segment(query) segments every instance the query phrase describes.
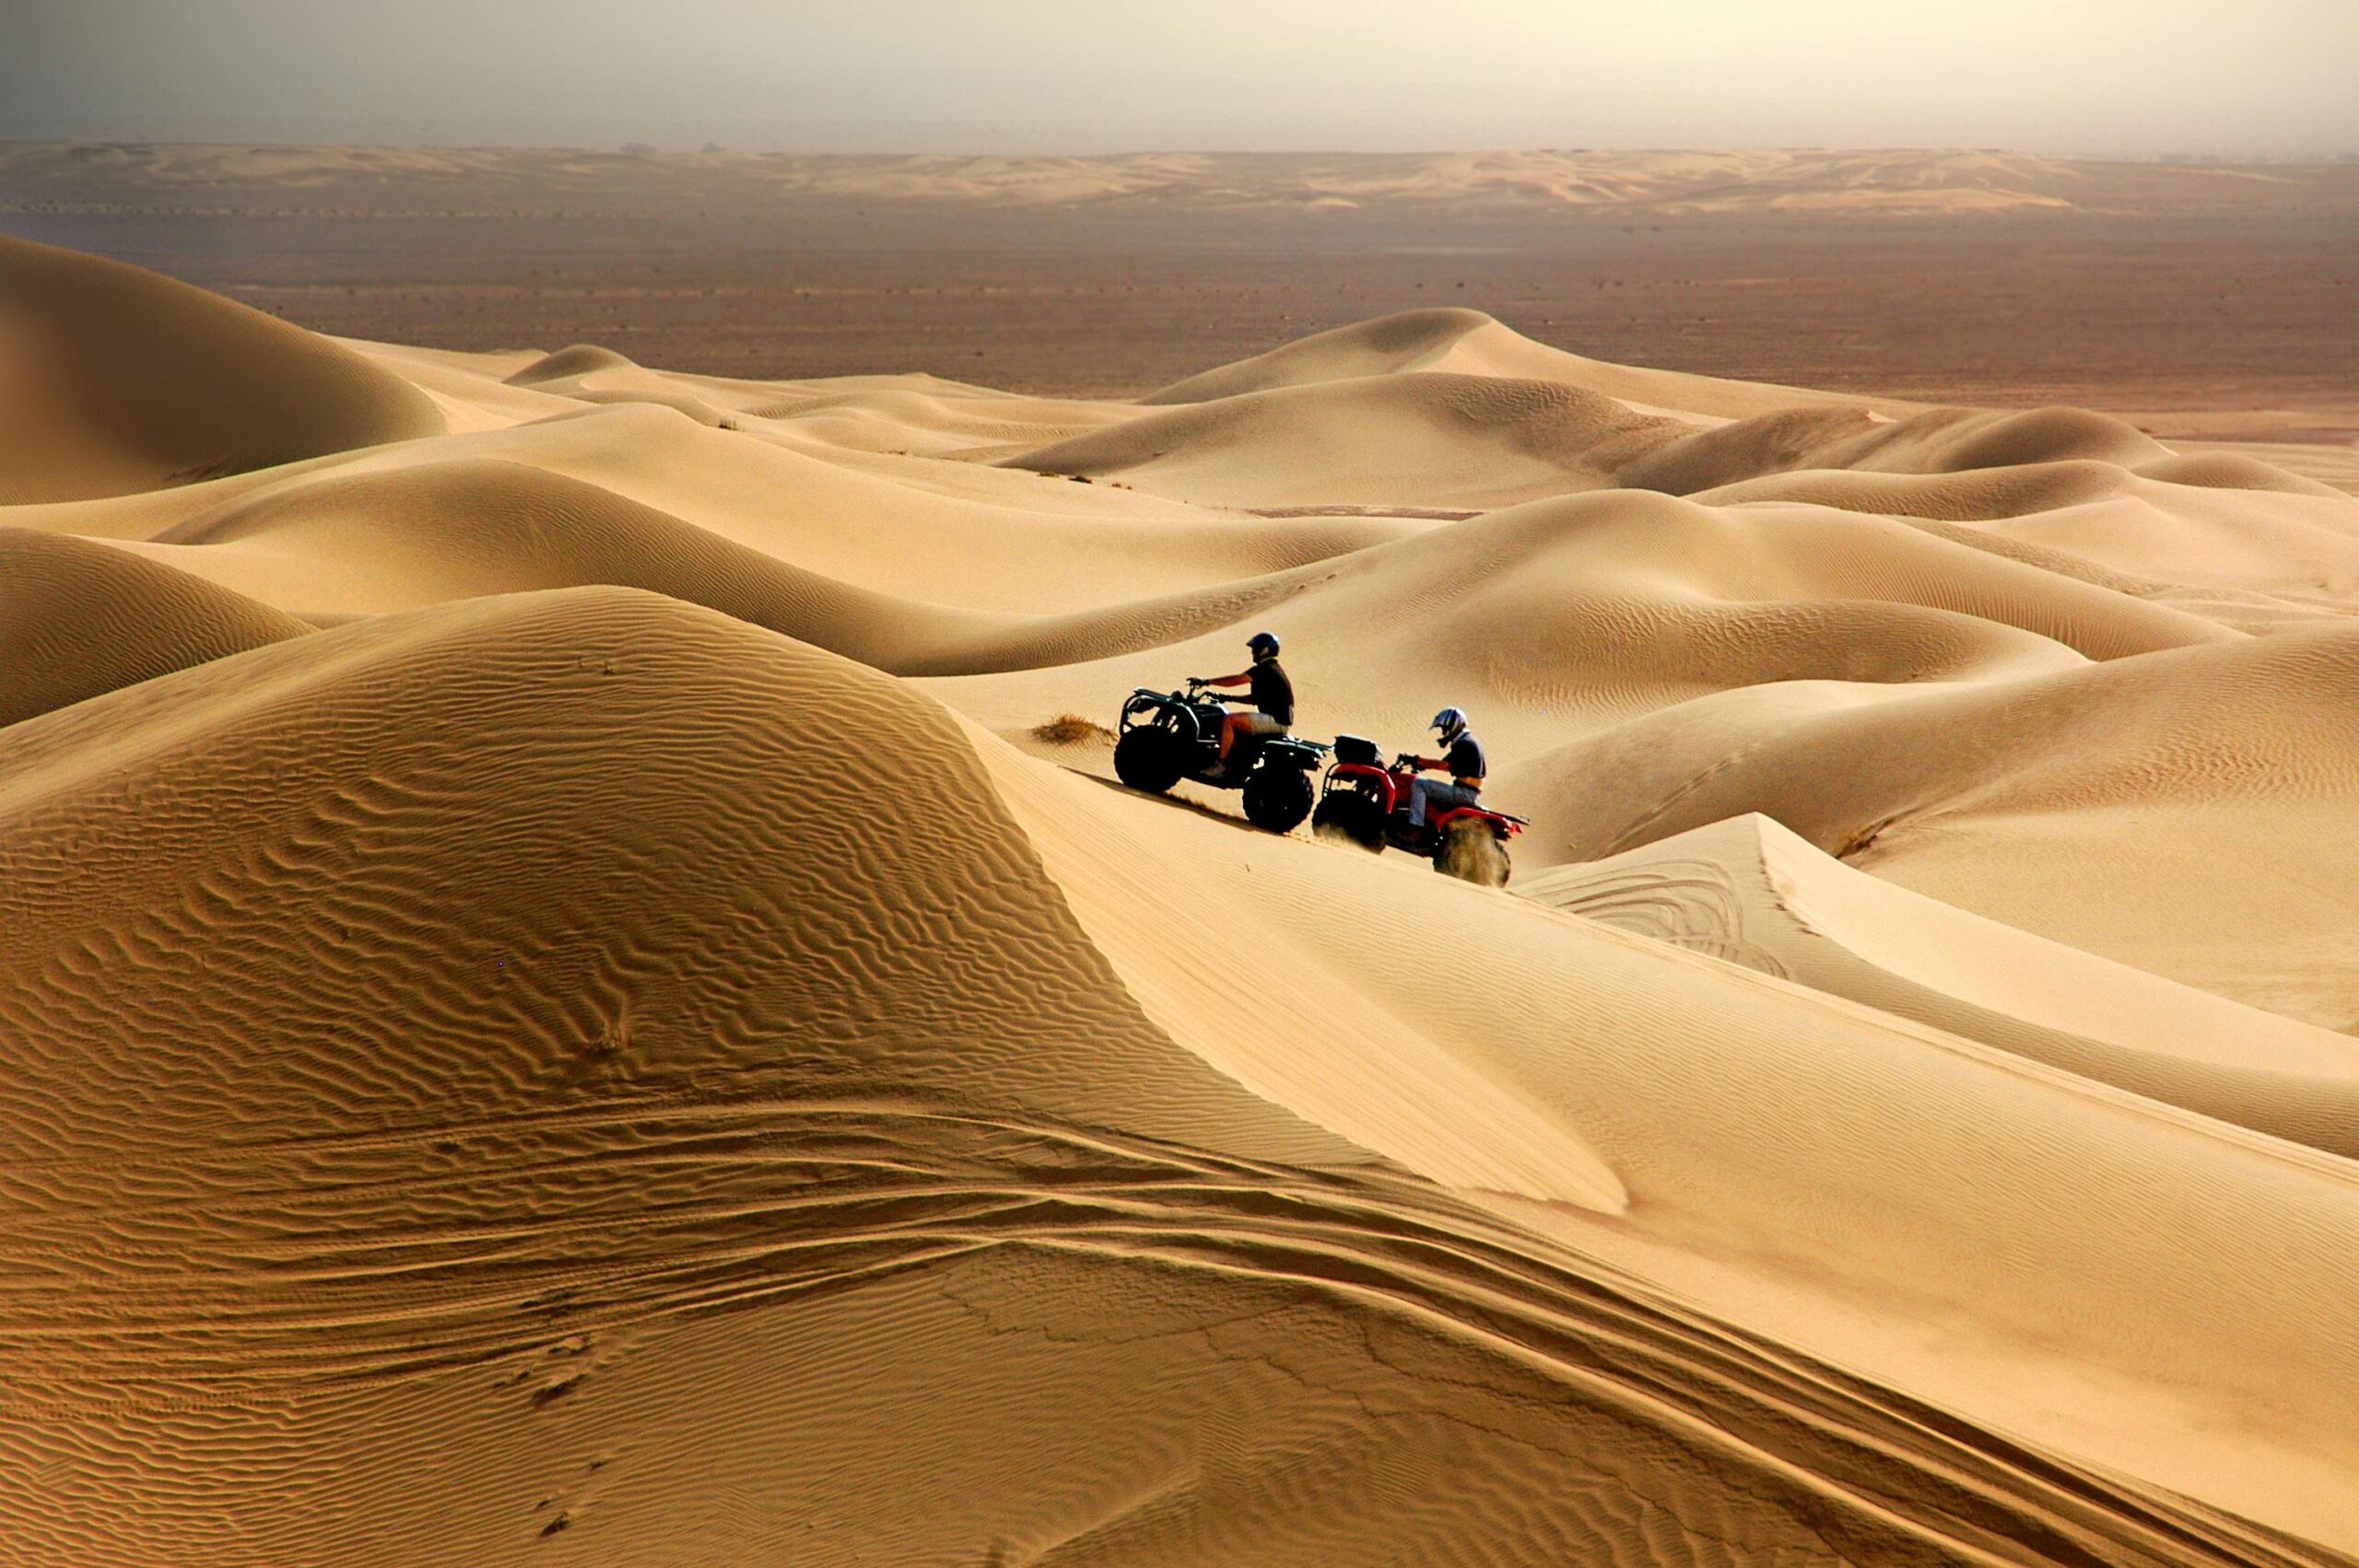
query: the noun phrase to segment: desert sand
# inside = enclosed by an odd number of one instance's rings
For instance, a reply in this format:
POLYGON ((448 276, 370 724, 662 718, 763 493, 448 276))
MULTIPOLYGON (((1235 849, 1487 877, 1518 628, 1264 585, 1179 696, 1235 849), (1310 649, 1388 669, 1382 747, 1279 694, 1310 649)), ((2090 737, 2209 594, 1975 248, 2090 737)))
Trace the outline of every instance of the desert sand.
MULTIPOLYGON (((597 344, 471 353, 331 338, 118 262, 0 239, 0 1558, 36 1563, 2351 1563, 2359 1540, 2359 498, 2274 462, 2266 439, 2191 450, 2088 410, 1977 408, 1624 367, 1549 346, 1454 304, 1317 333, 1126 400, 1048 397, 918 372, 769 380, 654 369, 597 344), (1234 795, 1114 785, 1106 724, 1131 687, 1235 668, 1258 628, 1283 636, 1307 733, 1411 745, 1444 702, 1470 708, 1495 760, 1490 800, 1532 818, 1504 891, 1238 817, 1234 795)), ((1997 158, 1898 189, 2057 201, 2053 170, 1997 158)), ((875 178, 980 181, 973 200, 1104 170, 904 168, 875 178)), ((1479 174, 1573 201, 1588 173, 1563 160, 1479 174)), ((1665 166, 1656 201, 1726 173, 1665 166)))

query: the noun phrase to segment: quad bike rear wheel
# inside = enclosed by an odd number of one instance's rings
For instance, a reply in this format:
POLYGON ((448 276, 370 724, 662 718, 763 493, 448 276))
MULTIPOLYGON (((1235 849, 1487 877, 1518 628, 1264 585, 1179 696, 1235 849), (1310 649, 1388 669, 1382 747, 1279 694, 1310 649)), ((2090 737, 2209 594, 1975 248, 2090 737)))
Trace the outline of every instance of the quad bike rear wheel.
POLYGON ((1288 833, 1312 813, 1313 790, 1308 775, 1295 768, 1264 766, 1250 774, 1243 788, 1243 808, 1248 820, 1266 831, 1280 834, 1288 833))
POLYGON ((1172 731, 1159 725, 1143 725, 1125 731, 1116 744, 1112 760, 1118 778, 1127 786, 1149 793, 1164 793, 1170 790, 1186 772, 1188 745, 1172 731))
POLYGON ((1448 823, 1434 860, 1437 872, 1487 887, 1506 887, 1512 871, 1507 849, 1496 830, 1481 820, 1461 817, 1448 823))
POLYGON ((1339 790, 1326 794, 1311 816, 1314 835, 1346 841, 1373 853, 1381 853, 1386 847, 1382 810, 1374 800, 1355 790, 1339 790))

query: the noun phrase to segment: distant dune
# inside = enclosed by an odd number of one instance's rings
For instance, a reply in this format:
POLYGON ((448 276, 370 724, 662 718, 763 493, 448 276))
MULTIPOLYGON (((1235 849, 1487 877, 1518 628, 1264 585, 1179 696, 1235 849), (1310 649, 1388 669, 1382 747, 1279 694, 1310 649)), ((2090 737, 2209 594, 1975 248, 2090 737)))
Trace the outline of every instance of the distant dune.
MULTIPOLYGON (((111 262, 0 240, 0 1557, 67 1564, 1408 1562, 2350 1564, 2359 1553, 2359 500, 2245 454, 2189 453, 2102 414, 1942 407, 1611 365, 1527 340, 1476 310, 1422 310, 1305 337, 1132 402, 1030 397, 924 373, 775 382, 656 369, 595 343, 482 354, 333 341, 111 262), (1485 801, 1531 817, 1506 891, 1240 819, 1234 794, 1121 789, 1103 733, 1129 690, 1235 669, 1260 628, 1283 637, 1306 735, 1417 745, 1438 706, 1469 708, 1495 763, 1485 801)), ((1299 176, 1301 197, 1481 191, 1512 202, 1707 202, 1729 159, 1379 159, 1299 176)), ((2001 156, 1745 155, 1745 200, 2069 201, 2072 168, 2001 156)), ((825 177, 990 202, 1157 199, 1232 175, 1221 158, 849 161, 825 177)), ((147 179, 303 176, 317 152, 107 149, 147 179)), ((475 154, 415 153, 403 179, 472 168, 475 154)), ((780 181, 822 173, 715 153, 780 181)))
MULTIPOLYGON (((1015 206, 1115 202, 1237 206, 1280 205, 1344 208, 1369 203, 1458 203, 1705 211, 1845 207, 1928 213, 2071 206, 2083 180, 2074 163, 2017 153, 1900 149, 1885 152, 1790 150, 1692 151, 1552 150, 1420 154, 1146 154, 1100 157, 805 156, 730 152, 629 154, 587 151, 159 145, 22 144, 0 147, 0 172, 149 181, 160 188, 234 181, 299 186, 349 179, 431 182, 502 175, 528 176, 546 191, 652 164, 701 181, 726 181, 788 193, 871 200, 954 201, 1015 206)), ((2184 182, 2219 177, 2217 170, 2175 169, 2165 172, 2184 182)))

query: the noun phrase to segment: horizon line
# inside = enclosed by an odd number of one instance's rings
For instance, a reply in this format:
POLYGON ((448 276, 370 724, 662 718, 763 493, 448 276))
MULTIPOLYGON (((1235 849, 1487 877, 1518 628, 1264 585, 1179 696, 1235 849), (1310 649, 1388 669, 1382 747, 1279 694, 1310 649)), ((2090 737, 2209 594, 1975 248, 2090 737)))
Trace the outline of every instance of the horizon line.
POLYGON ((2060 163, 2137 164, 2184 162, 2293 166, 2359 162, 2359 148, 2311 149, 2296 152, 2221 152, 2200 147, 2169 148, 2140 153, 2060 152, 2006 144, 1870 143, 1519 144, 1503 142, 1413 148, 1332 147, 1235 147, 1144 145, 1109 150, 968 150, 950 147, 907 146, 860 151, 730 146, 709 136, 701 146, 662 146, 637 135, 600 146, 582 141, 288 139, 222 136, 97 136, 0 133, 0 146, 248 148, 257 150, 352 150, 567 153, 621 158, 745 156, 820 159, 921 158, 1106 160, 1144 158, 1404 158, 1506 155, 1642 156, 1658 154, 1823 153, 1991 154, 2041 158, 2060 163))

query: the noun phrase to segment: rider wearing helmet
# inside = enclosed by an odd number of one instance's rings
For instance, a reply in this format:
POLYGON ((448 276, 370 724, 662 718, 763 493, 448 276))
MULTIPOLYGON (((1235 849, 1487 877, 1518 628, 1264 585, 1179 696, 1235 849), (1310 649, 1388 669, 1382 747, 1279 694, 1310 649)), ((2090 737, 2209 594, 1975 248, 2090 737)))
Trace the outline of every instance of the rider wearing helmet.
POLYGON ((1420 769, 1445 769, 1451 777, 1450 782, 1417 778, 1410 785, 1409 821, 1413 829, 1425 827, 1430 809, 1475 804, 1487 770, 1482 746, 1469 728, 1466 716, 1458 707, 1447 707, 1436 714, 1429 727, 1439 731, 1446 750, 1442 758, 1411 757, 1412 766, 1420 769))
POLYGON ((1226 766, 1240 734, 1262 738, 1285 733, 1294 719, 1294 691, 1278 660, 1279 639, 1268 631, 1256 632, 1247 642, 1254 661, 1244 672, 1202 681, 1206 687, 1249 687, 1243 696, 1222 700, 1252 702, 1254 711, 1228 713, 1223 720, 1219 743, 1219 758, 1226 766))

